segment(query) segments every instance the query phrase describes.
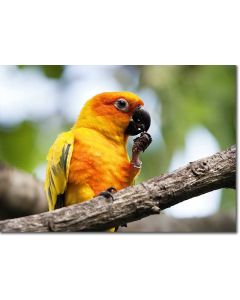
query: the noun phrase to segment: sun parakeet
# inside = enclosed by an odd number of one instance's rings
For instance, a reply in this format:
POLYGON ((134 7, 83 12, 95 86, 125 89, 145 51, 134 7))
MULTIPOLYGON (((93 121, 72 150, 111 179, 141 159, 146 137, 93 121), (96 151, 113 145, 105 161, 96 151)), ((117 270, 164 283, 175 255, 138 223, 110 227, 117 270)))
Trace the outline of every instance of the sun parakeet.
POLYGON ((138 155, 147 148, 151 142, 151 138, 147 131, 149 129, 151 120, 149 113, 142 109, 143 101, 136 95, 130 92, 106 92, 95 96, 86 102, 80 113, 78 118, 72 129, 59 135, 51 147, 47 157, 48 162, 46 174, 45 187, 47 197, 50 210, 89 200, 100 194, 105 195, 109 193, 123 189, 133 184, 135 177, 139 174, 141 167, 141 162, 138 155), (128 155, 126 147, 129 135, 142 135, 134 141, 131 161, 128 155))

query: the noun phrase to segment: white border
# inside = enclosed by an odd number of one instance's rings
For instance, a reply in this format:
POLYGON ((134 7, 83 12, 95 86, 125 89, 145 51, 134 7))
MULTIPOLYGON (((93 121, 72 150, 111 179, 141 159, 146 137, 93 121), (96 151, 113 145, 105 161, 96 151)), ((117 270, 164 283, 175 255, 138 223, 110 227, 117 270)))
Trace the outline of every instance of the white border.
MULTIPOLYGON (((189 235, 157 234, 140 235, 82 234, 49 234, 35 235, 31 234, 19 235, 0 235, 1 299, 7 299, 97 299, 196 299, 236 299, 239 293, 237 272, 240 268, 239 261, 239 236, 235 234, 206 235, 202 234, 189 235)), ((66 1, 14 1, 10 0, 0 5, 0 17, 1 63, 10 64, 188 64, 237 64, 239 60, 239 16, 238 1, 165 1, 114 1, 110 0, 94 1, 90 0, 83 2, 70 0, 66 1)))

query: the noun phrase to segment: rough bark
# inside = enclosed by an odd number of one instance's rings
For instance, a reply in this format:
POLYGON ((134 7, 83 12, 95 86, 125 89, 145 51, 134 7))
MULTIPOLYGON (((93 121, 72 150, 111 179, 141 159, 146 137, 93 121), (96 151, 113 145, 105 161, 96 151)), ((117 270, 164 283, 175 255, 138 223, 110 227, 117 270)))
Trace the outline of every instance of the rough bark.
POLYGON ((104 230, 143 218, 153 214, 159 214, 161 210, 165 209, 180 202, 211 191, 221 188, 235 188, 236 180, 236 147, 234 146, 226 150, 209 157, 190 163, 188 165, 173 172, 156 177, 135 186, 120 191, 114 195, 115 202, 108 200, 102 197, 97 197, 84 203, 70 206, 50 212, 40 214, 21 218, 2 221, 0 223, 0 230, 3 232, 42 232, 57 231, 61 232, 82 231, 95 231, 104 230))

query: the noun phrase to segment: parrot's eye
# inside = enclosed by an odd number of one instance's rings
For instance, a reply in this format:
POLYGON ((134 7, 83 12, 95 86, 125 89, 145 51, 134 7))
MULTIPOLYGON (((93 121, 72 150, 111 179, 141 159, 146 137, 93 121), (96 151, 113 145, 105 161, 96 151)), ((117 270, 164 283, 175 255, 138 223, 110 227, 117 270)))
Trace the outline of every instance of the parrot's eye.
POLYGON ((125 99, 121 98, 117 100, 114 104, 115 107, 119 110, 126 112, 128 111, 129 105, 127 101, 125 99))

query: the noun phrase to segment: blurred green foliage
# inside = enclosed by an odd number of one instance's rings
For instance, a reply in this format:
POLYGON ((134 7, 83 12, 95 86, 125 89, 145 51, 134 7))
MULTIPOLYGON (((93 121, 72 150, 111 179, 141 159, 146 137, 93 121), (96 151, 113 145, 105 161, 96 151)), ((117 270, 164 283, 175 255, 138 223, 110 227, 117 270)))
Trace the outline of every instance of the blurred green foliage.
MULTIPOLYGON (((173 156, 176 151, 184 149, 186 134, 194 127, 200 125, 209 130, 216 139, 222 150, 236 143, 236 66, 187 66, 119 66, 118 71, 112 74, 121 85, 123 90, 132 90, 136 92, 144 88, 152 89, 157 96, 161 110, 161 134, 164 142, 157 141, 143 154, 144 171, 141 176, 140 180, 144 180, 167 171, 173 156), (134 79, 139 78, 139 82, 134 79)), ((52 126, 51 120, 35 121, 36 122, 24 121, 19 124, 8 127, 0 123, 0 160, 5 161, 19 168, 32 172, 40 164, 44 163, 48 149, 58 133, 71 127, 60 113, 57 117, 59 126, 57 127, 52 126)), ((62 80, 66 66, 51 66, 17 66, 20 70, 29 68, 41 70, 42 74, 50 79, 62 80)), ((235 192, 231 190, 223 190, 221 206, 222 209, 235 209, 235 192)))
POLYGON ((0 144, 0 159, 9 163, 21 169, 31 172, 36 165, 43 159, 41 151, 41 147, 37 147, 37 142, 38 130, 36 124, 28 122, 24 122, 13 128, 0 128, 0 140, 2 141, 0 144))
MULTIPOLYGON (((220 149, 224 149, 236 143, 236 66, 144 66, 141 75, 140 85, 152 88, 157 94, 162 106, 162 133, 165 143, 164 147, 160 147, 158 154, 161 158, 161 163, 160 167, 162 172, 166 171, 173 155, 177 149, 183 149, 186 135, 194 126, 201 125, 208 129, 216 139, 220 146, 220 149)), ((222 202, 221 207, 226 209, 235 207, 235 191, 224 190, 222 197, 222 202)))
POLYGON ((236 66, 165 66, 161 67, 155 66, 147 66, 142 73, 141 81, 141 85, 153 88, 161 101, 162 109, 162 132, 165 143, 165 147, 161 149, 162 165, 164 171, 166 171, 172 156, 176 149, 183 148, 186 135, 189 130, 197 125, 201 125, 208 129, 215 137, 219 144, 221 149, 225 149, 236 142, 235 132, 236 124, 235 114, 236 110, 236 66))
POLYGON ((61 65, 47 65, 35 66, 33 65, 29 66, 23 65, 19 65, 18 67, 19 69, 32 68, 40 69, 45 76, 51 79, 60 79, 62 77, 65 67, 61 65))

